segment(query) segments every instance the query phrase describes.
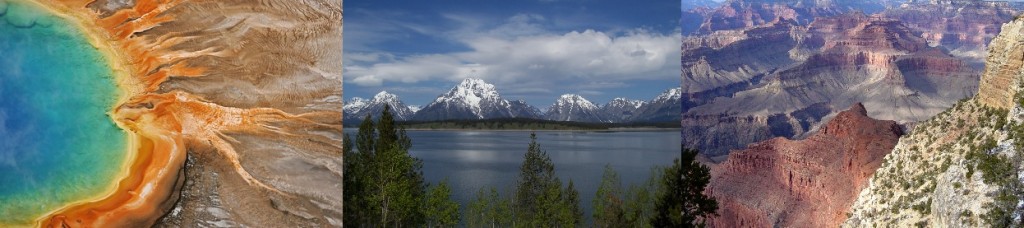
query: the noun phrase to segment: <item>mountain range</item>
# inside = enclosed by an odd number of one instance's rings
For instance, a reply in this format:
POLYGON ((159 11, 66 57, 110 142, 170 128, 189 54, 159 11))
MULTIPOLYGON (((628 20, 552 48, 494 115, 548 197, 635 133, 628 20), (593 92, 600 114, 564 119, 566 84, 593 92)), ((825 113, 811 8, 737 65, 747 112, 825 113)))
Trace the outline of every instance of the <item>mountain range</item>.
POLYGON ((493 85, 479 79, 465 79, 445 93, 441 94, 430 103, 415 110, 400 100, 396 95, 383 91, 369 99, 354 97, 343 106, 345 124, 358 123, 368 115, 374 115, 381 112, 385 106, 390 106, 396 120, 403 121, 473 120, 509 118, 521 118, 579 122, 623 123, 640 122, 670 122, 679 120, 680 106, 680 89, 674 88, 665 91, 649 101, 634 100, 626 98, 616 98, 606 104, 595 104, 578 94, 565 94, 560 96, 544 111, 521 100, 510 101, 502 97, 493 85))

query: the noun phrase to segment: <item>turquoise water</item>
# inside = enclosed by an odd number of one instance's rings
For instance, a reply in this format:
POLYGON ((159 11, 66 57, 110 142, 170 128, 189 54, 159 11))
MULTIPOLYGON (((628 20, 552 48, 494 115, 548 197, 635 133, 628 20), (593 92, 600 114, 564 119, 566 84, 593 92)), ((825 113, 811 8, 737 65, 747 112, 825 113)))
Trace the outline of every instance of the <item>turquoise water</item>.
POLYGON ((72 24, 28 3, 0 0, 0 224, 26 224, 43 214, 68 203, 98 195, 117 182, 116 177, 125 160, 125 132, 115 125, 107 113, 114 104, 118 93, 111 71, 103 57, 72 24))

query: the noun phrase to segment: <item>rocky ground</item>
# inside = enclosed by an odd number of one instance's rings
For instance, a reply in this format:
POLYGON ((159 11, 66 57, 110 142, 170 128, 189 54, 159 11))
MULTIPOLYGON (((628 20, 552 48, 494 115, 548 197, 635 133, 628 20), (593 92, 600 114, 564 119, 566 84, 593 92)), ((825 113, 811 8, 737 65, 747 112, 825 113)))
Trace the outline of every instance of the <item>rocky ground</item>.
POLYGON ((175 204, 157 223, 156 227, 321 227, 342 225, 342 195, 341 120, 342 4, 340 0, 279 0, 259 1, 233 0, 135 1, 99 0, 86 5, 99 13, 99 23, 111 22, 114 37, 132 63, 132 77, 149 84, 140 99, 133 99, 128 107, 147 108, 161 119, 173 120, 169 130, 183 138, 189 158, 183 170, 185 177, 175 204))

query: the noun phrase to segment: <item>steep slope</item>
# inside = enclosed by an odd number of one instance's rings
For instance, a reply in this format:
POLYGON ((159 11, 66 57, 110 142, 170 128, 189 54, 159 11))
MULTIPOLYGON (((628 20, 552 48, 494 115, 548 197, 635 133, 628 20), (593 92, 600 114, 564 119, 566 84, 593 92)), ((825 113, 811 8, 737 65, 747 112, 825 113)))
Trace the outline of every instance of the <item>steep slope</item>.
POLYGON ((345 124, 357 124, 363 120, 367 115, 371 115, 377 119, 385 106, 389 106, 392 114, 396 120, 401 121, 409 120, 413 116, 415 112, 402 102, 396 95, 383 91, 375 95, 372 99, 368 100, 357 97, 353 98, 343 106, 344 120, 345 124))
POLYGON ((591 102, 579 95, 573 94, 564 94, 559 97, 548 109, 543 118, 549 120, 562 121, 591 122, 610 122, 609 118, 595 105, 591 102))
POLYGON ((510 101, 510 108, 514 117, 520 118, 541 119, 543 115, 540 109, 526 103, 526 101, 519 99, 521 100, 510 101))
POLYGON ((466 79, 446 93, 439 96, 431 103, 423 107, 413 116, 413 120, 427 121, 436 120, 465 119, 475 119, 506 118, 517 117, 516 112, 512 110, 512 103, 504 99, 499 95, 494 86, 480 79, 471 79, 466 79))
POLYGON ((708 34, 717 31, 725 30, 748 29, 763 26, 780 19, 805 24, 810 23, 814 18, 831 16, 840 14, 845 11, 834 6, 831 1, 813 1, 791 0, 729 0, 717 8, 702 13, 703 17, 696 34, 708 34))
POLYGON ((794 141, 780 137, 748 146, 747 148, 730 153, 727 162, 713 166, 711 171, 712 179, 707 191, 719 202, 718 216, 710 224, 716 227, 835 227, 846 218, 846 211, 856 198, 856 194, 867 184, 867 179, 882 162, 882 158, 892 150, 902 133, 899 125, 893 121, 882 121, 869 118, 863 105, 859 103, 840 113, 815 134, 803 140, 794 141))
POLYGON ((681 63, 683 69, 681 86, 684 93, 694 94, 695 97, 713 96, 731 91, 750 83, 756 83, 764 73, 797 62, 799 57, 790 55, 802 42, 801 35, 805 31, 792 20, 782 20, 760 27, 750 29, 721 31, 709 35, 683 38, 681 63))
POLYGON ((604 105, 600 106, 600 111, 606 115, 612 122, 624 122, 631 119, 639 114, 640 108, 647 104, 645 101, 637 100, 632 100, 625 98, 614 98, 613 100, 604 105))
MULTIPOLYGON (((821 123, 837 113, 843 107, 847 107, 857 102, 863 102, 872 118, 892 120, 903 123, 923 120, 951 106, 959 99, 972 95, 976 89, 979 69, 973 68, 962 60, 946 52, 940 47, 930 47, 926 40, 898 21, 859 13, 850 13, 839 16, 818 19, 805 27, 789 24, 789 29, 757 35, 745 33, 752 38, 725 44, 720 48, 701 53, 684 53, 684 70, 688 56, 698 56, 702 59, 727 59, 751 47, 737 47, 736 51, 728 51, 732 46, 777 40, 788 44, 771 53, 761 53, 755 50, 746 52, 757 55, 743 58, 787 59, 788 64, 768 64, 742 72, 749 78, 726 84, 687 84, 687 78, 730 78, 714 71, 684 71, 684 89, 690 89, 683 96, 683 135, 684 145, 696 148, 713 157, 726 154, 731 149, 778 136, 800 138, 815 130, 821 123)), ((727 64, 709 69, 738 69, 727 64)), ((745 67, 757 61, 743 61, 745 67)), ((718 65, 709 61, 708 66, 718 65)))
POLYGON ((665 91, 660 94, 640 107, 637 114, 628 122, 655 122, 676 121, 680 121, 681 99, 681 88, 673 88, 665 91))
POLYGON ((977 96, 964 100, 952 108, 916 126, 912 132, 903 138, 870 180, 869 186, 862 191, 851 209, 851 217, 842 225, 846 227, 905 227, 915 225, 943 227, 1020 227, 1020 222, 1013 219, 1021 214, 1021 198, 1024 194, 1021 177, 1024 146, 1024 101, 1019 93, 1024 77, 1024 19, 1019 18, 1002 26, 1002 31, 990 44, 985 73, 977 96))
POLYGON ((950 50, 954 55, 968 58, 979 64, 984 60, 986 52, 985 46, 999 33, 1001 24, 1011 20, 1020 13, 1006 2, 1001 2, 974 0, 947 0, 943 1, 931 0, 929 1, 911 1, 898 7, 894 7, 886 10, 880 14, 885 17, 900 20, 916 31, 933 45, 941 45, 950 50))

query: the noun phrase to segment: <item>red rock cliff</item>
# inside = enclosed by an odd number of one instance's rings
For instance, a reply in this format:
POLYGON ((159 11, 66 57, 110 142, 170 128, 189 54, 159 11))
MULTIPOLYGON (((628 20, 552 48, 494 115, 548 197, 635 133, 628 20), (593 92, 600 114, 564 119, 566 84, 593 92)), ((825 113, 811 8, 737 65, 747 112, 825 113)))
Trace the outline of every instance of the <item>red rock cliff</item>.
POLYGON ((816 133, 804 140, 789 140, 781 137, 751 145, 745 149, 733 151, 725 162, 712 167, 712 180, 707 190, 719 203, 719 216, 709 223, 715 227, 836 227, 846 219, 846 213, 858 194, 866 185, 868 179, 882 163, 883 157, 891 151, 903 133, 894 121, 875 120, 867 117, 865 107, 859 103, 840 113, 816 133))

